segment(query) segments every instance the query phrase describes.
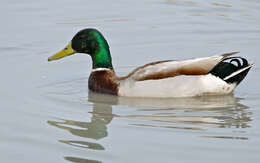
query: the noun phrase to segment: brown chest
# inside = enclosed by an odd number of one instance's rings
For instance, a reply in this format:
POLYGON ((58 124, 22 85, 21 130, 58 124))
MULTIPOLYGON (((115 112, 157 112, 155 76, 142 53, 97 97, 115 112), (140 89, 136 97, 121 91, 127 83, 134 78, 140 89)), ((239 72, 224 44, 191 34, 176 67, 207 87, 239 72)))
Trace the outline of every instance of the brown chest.
POLYGON ((97 93, 101 93, 114 95, 118 95, 118 84, 113 80, 115 77, 115 76, 114 72, 105 70, 103 71, 93 71, 90 76, 88 81, 88 85, 89 89, 90 90, 97 93))

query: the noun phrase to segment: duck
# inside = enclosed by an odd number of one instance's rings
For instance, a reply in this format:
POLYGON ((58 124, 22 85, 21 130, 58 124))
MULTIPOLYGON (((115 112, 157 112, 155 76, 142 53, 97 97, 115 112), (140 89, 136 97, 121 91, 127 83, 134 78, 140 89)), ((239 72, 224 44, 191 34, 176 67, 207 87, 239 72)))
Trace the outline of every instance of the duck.
POLYGON ((91 56, 92 62, 92 69, 88 81, 88 85, 89 91, 97 93, 113 95, 117 96, 134 97, 166 98, 185 97, 203 96, 212 95, 220 95, 231 94, 234 90, 247 75, 253 64, 248 63, 247 59, 235 55, 240 52, 232 52, 219 55, 215 55, 210 57, 197 58, 184 60, 167 60, 152 62, 136 68, 126 76, 119 77, 116 74, 112 64, 112 60, 109 48, 109 44, 99 30, 92 28, 87 28, 79 31, 72 39, 65 48, 48 58, 48 61, 56 60, 78 53, 87 54, 91 56))

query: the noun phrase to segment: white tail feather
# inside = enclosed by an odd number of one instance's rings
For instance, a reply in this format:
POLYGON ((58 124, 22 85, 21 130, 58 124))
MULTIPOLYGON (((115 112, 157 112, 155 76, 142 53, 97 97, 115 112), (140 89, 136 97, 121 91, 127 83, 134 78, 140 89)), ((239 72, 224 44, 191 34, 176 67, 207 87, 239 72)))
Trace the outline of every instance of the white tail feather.
POLYGON ((250 65, 239 70, 234 72, 228 76, 223 79, 226 80, 227 80, 235 76, 248 69, 252 67, 252 64, 250 64, 250 65))

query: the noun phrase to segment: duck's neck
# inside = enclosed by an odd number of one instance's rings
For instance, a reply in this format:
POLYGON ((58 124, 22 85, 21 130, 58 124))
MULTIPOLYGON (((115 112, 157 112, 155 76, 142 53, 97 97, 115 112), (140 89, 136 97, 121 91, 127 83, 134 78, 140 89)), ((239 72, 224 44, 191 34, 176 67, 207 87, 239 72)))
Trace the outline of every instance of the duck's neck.
POLYGON ((93 65, 92 67, 93 69, 100 68, 106 68, 113 69, 112 62, 112 60, 109 49, 109 46, 107 42, 102 35, 97 35, 96 38, 96 47, 91 56, 92 56, 93 65))
POLYGON ((108 68, 113 69, 111 56, 110 53, 109 49, 104 48, 100 47, 98 51, 92 56, 93 65, 92 66, 93 69, 100 68, 108 68))

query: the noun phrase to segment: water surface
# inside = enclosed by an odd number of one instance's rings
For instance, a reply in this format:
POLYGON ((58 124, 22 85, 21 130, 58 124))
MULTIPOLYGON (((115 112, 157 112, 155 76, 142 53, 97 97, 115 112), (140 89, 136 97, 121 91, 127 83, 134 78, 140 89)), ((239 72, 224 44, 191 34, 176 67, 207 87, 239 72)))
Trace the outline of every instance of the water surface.
POLYGON ((259 68, 260 32, 259 2, 242 0, 218 1, 199 0, 195 1, 175 0, 110 1, 98 0, 35 1, 29 0, 20 1, 13 0, 0 2, 1 33, 0 46, 1 62, 0 66, 1 78, 0 95, 1 99, 0 130, 0 162, 91 162, 95 163, 134 162, 255 162, 260 161, 260 111, 259 68), (169 59, 182 59, 209 56, 237 50, 255 64, 246 78, 232 95, 173 99, 153 99, 119 98, 111 96, 88 93, 87 80, 91 70, 91 61, 88 56, 79 54, 54 62, 48 63, 47 58, 64 47, 77 31, 86 27, 97 28, 102 32, 109 42, 115 69, 118 75, 125 75, 135 67, 153 61, 169 59))

